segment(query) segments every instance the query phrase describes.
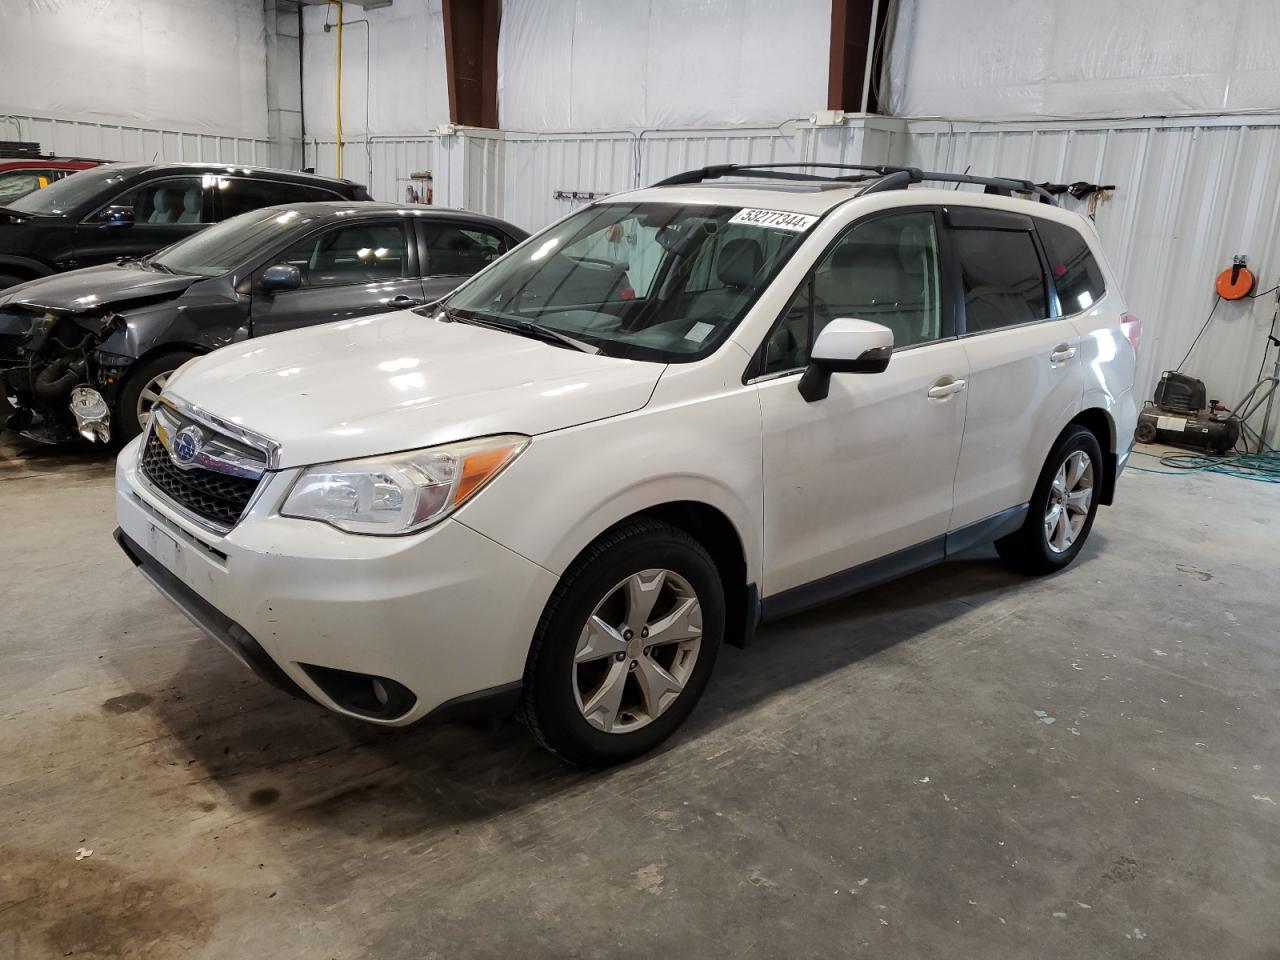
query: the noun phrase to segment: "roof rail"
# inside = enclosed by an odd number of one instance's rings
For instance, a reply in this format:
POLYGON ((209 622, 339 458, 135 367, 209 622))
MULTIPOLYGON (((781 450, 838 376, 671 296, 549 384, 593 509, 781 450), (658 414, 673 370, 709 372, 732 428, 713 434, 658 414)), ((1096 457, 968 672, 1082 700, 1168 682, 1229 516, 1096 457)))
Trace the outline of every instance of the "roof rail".
POLYGON ((1015 193, 1026 194, 1042 202, 1057 205, 1052 192, 1028 180, 1022 179, 923 171, 918 168, 902 166, 804 162, 758 164, 716 164, 678 174, 654 183, 655 187, 695 184, 728 176, 798 181, 854 183, 873 180, 862 192, 872 193, 895 189, 904 189, 915 183, 933 182, 978 184, 985 187, 984 193, 1011 196, 1015 193), (848 175, 831 175, 797 172, 791 172, 791 168, 850 171, 848 175))
POLYGON ((855 182, 887 175, 907 168, 893 166, 806 162, 790 163, 744 164, 731 163, 712 165, 674 175, 656 183, 652 186, 672 186, 693 184, 726 176, 822 182, 855 182), (838 176, 785 172, 787 168, 796 168, 858 171, 854 176, 838 176))

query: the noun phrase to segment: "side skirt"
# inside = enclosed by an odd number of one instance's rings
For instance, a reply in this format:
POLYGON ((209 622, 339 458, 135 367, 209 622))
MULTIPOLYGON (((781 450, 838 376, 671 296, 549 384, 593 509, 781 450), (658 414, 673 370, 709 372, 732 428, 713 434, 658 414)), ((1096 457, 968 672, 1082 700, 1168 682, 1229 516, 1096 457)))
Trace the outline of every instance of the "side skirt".
POLYGON ((1028 503, 1024 503, 947 533, 945 554, 947 558, 979 544, 992 542, 1015 532, 1025 524, 1029 508, 1028 503))
POLYGON ((935 538, 763 599, 761 603, 761 620, 768 621, 779 619, 881 584, 940 562, 978 544, 993 541, 1016 531, 1025 523, 1029 505, 1024 503, 935 538))

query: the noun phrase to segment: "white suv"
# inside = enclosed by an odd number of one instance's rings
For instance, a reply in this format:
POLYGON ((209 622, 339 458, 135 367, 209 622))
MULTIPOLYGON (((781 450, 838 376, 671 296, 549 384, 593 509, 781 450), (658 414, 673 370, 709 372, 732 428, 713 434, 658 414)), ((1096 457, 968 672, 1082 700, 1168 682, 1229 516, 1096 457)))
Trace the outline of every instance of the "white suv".
POLYGON ((927 565, 988 540, 1018 569, 1042 574, 1068 565, 1083 546, 1099 504, 1110 503, 1135 430, 1134 374, 1137 330, 1089 223, 1048 203, 1013 198, 1038 189, 1024 181, 986 180, 987 193, 906 187, 927 180, 958 178, 893 167, 793 172, 725 165, 588 205, 523 243, 438 304, 255 339, 190 362, 171 378, 146 434, 122 450, 117 471, 118 540, 143 574, 200 625, 268 680, 335 711, 387 725, 517 708, 541 743, 577 764, 614 763, 655 747, 687 718, 707 684, 721 643, 743 645, 759 624, 927 565))

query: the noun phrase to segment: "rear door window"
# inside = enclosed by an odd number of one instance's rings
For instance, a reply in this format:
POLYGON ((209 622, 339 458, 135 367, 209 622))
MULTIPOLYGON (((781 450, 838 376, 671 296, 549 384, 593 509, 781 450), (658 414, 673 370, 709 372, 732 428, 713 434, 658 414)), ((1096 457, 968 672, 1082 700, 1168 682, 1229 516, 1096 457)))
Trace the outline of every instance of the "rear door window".
POLYGON ((508 248, 508 241, 505 235, 494 229, 475 224, 422 222, 421 226, 425 243, 426 257, 425 276, 471 276, 501 256, 508 248))
POLYGON ((1082 235, 1071 227, 1053 221, 1036 218, 1037 229, 1045 250, 1063 314, 1072 314, 1088 309, 1105 295, 1105 282, 1101 269, 1082 235))
POLYGON ((1028 230, 1013 230, 965 227, 951 230, 952 246, 962 275, 966 334, 975 334, 1043 320, 1049 316, 1048 300, 1041 261, 1032 233, 1028 230))

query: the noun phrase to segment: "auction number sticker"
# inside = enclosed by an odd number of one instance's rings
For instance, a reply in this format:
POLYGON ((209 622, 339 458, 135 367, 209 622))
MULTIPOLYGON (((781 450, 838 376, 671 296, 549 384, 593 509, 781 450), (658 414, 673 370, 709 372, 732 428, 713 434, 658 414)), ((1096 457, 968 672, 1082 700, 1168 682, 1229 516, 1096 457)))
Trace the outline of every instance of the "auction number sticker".
POLYGON ((804 232, 820 218, 814 216, 774 210, 750 208, 743 208, 728 221, 734 224, 745 224, 797 232, 804 232))

